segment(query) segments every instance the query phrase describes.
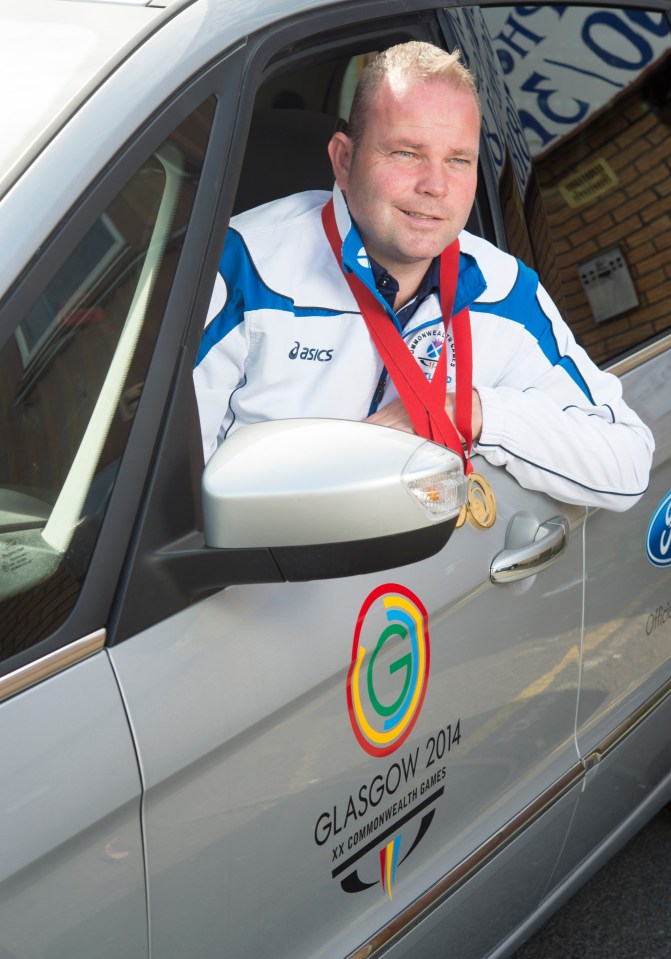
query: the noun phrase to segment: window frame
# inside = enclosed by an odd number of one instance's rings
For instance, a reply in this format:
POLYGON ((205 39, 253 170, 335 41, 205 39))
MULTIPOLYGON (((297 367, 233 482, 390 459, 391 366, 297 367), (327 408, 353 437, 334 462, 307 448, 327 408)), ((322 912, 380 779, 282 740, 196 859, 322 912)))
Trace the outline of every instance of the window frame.
MULTIPOLYGON (((221 101, 215 103, 200 181, 179 260, 134 419, 99 533, 75 604, 59 628, 29 648, 0 662, 0 678, 26 675, 19 685, 21 689, 51 674, 98 650, 108 631, 121 572, 179 352, 205 250, 205 234, 213 215, 205 174, 209 169, 210 191, 213 172, 211 158, 216 146, 214 134, 221 101)), ((126 143, 91 182, 11 288, 0 306, 0 329, 10 337, 18 330, 17 316, 22 318, 35 300, 35 289, 43 291, 74 249, 151 154, 207 99, 214 96, 229 79, 236 83, 238 66, 234 50, 224 50, 216 66, 204 70, 184 87, 173 92, 161 108, 142 125, 132 140, 126 143)), ((19 690, 11 683, 12 694, 19 690)))

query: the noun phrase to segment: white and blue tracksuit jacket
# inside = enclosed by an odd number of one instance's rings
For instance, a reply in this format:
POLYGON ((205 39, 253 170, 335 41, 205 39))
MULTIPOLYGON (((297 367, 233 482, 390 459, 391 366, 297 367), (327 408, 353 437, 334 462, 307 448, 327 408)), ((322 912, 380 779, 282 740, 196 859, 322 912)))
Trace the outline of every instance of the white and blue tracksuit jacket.
MULTIPOLYGON (((383 366, 324 232, 320 213, 330 194, 314 190, 281 199, 236 216, 231 222, 194 374, 206 460, 229 433, 243 425, 269 419, 315 417, 363 420, 371 412, 383 366)), ((505 466, 524 487, 543 490, 561 501, 625 510, 645 489, 654 446, 651 433, 623 400, 619 379, 597 368, 573 337, 535 273, 518 260, 466 231, 460 235, 461 258, 455 310, 470 306, 473 352, 473 384, 482 399, 483 430, 474 450, 492 464, 505 466)), ((430 295, 421 303, 402 333, 408 347, 429 377, 446 339, 437 295, 430 295)), ((343 242, 343 265, 357 274, 384 304, 392 322, 399 322, 379 294, 358 233, 338 187, 334 193, 336 219, 343 242)), ((448 391, 456 385, 452 339, 448 328, 448 391)), ((390 382, 380 405, 398 396, 390 382)))

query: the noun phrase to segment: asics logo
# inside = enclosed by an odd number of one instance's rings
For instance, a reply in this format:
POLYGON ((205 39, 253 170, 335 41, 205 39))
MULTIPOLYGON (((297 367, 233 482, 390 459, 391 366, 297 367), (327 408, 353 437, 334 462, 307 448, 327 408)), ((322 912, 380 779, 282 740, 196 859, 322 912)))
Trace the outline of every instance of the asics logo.
POLYGON ((312 361, 325 362, 331 361, 334 352, 333 348, 326 349, 315 347, 303 347, 299 341, 295 341, 294 347, 290 351, 288 355, 290 359, 294 360, 296 359, 312 361))

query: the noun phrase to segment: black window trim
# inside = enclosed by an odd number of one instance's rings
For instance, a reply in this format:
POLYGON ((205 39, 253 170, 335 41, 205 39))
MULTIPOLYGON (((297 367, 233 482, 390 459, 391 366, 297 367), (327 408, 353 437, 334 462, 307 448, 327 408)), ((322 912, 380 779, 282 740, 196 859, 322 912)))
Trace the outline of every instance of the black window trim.
MULTIPOLYGON (((133 424, 91 559, 75 604, 63 623, 49 636, 0 663, 0 678, 14 673, 92 635, 106 632, 142 493, 150 467, 155 437, 158 433, 188 319, 193 281, 189 282, 185 263, 194 231, 205 235, 213 218, 213 197, 204 197, 205 190, 199 189, 176 273, 133 424)), ((126 143, 100 174, 94 179, 11 288, 0 306, 0 330, 11 336, 18 317, 23 316, 37 290, 45 287, 65 259, 147 158, 195 109, 229 82, 235 87, 239 82, 239 43, 182 88, 172 94, 160 110, 148 119, 134 139, 126 143)), ((204 163, 217 147, 223 149, 227 140, 216 144, 214 133, 217 127, 216 116, 223 104, 218 103, 204 163)), ((187 256, 192 277, 196 272, 197 253, 187 256)), ((201 186, 205 183, 204 168, 201 186)))

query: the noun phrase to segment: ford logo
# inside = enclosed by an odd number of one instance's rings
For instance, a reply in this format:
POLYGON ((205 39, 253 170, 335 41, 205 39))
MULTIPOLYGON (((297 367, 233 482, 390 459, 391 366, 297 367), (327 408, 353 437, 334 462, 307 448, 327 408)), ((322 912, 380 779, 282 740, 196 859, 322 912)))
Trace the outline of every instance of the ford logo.
POLYGON ((671 566, 671 493, 670 491, 658 507, 653 516, 648 528, 646 543, 646 553, 651 563, 659 567, 671 566))

